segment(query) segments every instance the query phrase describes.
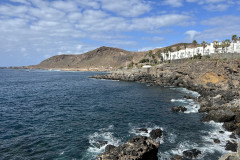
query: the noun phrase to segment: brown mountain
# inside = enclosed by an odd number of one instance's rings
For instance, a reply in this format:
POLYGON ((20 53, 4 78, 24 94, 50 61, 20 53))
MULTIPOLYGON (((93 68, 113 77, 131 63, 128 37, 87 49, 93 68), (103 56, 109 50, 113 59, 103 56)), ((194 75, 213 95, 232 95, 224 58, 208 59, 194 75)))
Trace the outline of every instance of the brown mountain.
MULTIPOLYGON (((18 68, 43 69, 50 69, 71 70, 93 71, 101 71, 112 70, 116 69, 120 67, 125 67, 132 62, 137 63, 141 60, 145 58, 148 58, 147 53, 148 55, 148 51, 144 52, 132 52, 117 48, 107 47, 104 46, 88 52, 87 52, 83 54, 75 55, 57 55, 49 58, 43 61, 39 64, 25 67, 15 67, 18 68)), ((170 46, 175 51, 178 45, 181 49, 184 49, 184 43, 181 43, 170 46)), ((165 48, 157 48, 153 50, 153 54, 156 54, 158 50, 162 50, 167 47, 163 47, 165 48)), ((187 47, 195 47, 190 43, 186 43, 187 47)))
POLYGON ((121 49, 108 47, 102 46, 104 47, 101 47, 83 54, 77 55, 59 55, 51 57, 43 61, 39 64, 38 65, 28 66, 28 68, 35 69, 53 69, 72 70, 96 70, 100 71, 105 70, 110 70, 125 66, 132 62, 138 62, 143 58, 146 53, 142 52, 132 52, 121 49))

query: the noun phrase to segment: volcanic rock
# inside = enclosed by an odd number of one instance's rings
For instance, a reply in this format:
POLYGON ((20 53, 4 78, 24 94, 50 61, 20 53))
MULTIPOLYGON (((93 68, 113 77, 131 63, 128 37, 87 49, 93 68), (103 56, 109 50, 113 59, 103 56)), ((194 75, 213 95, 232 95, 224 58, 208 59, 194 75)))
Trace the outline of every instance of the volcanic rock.
POLYGON ((143 136, 132 137, 128 142, 117 147, 111 146, 107 146, 104 153, 98 156, 97 160, 122 160, 131 160, 129 159, 136 160, 158 160, 157 155, 159 144, 159 143, 154 141, 150 138, 143 136))
POLYGON ((212 120, 216 122, 228 122, 233 120, 235 115, 231 110, 213 110, 211 111, 206 115, 202 118, 203 123, 204 122, 208 122, 212 120))
POLYGON ((193 150, 187 150, 183 152, 183 156, 186 158, 191 159, 197 158, 197 156, 201 154, 201 151, 200 151, 196 149, 191 149, 193 150))
POLYGON ((152 130, 150 133, 150 137, 153 139, 161 138, 163 133, 164 132, 160 129, 154 129, 156 130, 152 130))
POLYGON ((174 106, 172 109, 173 112, 183 112, 187 111, 187 108, 183 106, 174 106))
POLYGON ((236 142, 234 140, 233 142, 229 141, 228 141, 225 147, 225 150, 229 150, 233 152, 237 152, 237 148, 238 146, 236 142))

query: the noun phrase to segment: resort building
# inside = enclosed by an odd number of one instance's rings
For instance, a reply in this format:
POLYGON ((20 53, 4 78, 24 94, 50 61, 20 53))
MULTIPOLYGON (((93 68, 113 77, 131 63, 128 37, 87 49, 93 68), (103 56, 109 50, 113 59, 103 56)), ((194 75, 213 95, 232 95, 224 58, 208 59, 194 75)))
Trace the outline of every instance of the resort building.
POLYGON ((169 52, 168 50, 168 53, 162 53, 163 59, 164 60, 174 60, 179 59, 195 57, 193 56, 196 55, 201 54, 202 56, 215 54, 220 53, 226 54, 233 53, 239 53, 240 55, 240 40, 235 41, 237 42, 231 42, 228 47, 222 47, 222 42, 213 42, 209 44, 207 44, 205 48, 201 46, 192 48, 188 48, 177 51, 169 52))

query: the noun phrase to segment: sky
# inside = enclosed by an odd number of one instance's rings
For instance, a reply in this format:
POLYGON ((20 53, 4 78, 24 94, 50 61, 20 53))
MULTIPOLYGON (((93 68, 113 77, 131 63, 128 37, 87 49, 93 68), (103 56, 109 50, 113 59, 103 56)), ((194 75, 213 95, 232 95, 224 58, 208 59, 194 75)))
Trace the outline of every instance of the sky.
POLYGON ((0 0, 0 66, 21 66, 37 64, 45 59, 55 55, 66 54, 81 54, 102 46, 115 47, 131 51, 144 51, 183 42, 191 42, 196 39, 199 43, 203 41, 211 42, 217 40, 231 39, 232 35, 236 34, 240 37, 240 0, 0 0))

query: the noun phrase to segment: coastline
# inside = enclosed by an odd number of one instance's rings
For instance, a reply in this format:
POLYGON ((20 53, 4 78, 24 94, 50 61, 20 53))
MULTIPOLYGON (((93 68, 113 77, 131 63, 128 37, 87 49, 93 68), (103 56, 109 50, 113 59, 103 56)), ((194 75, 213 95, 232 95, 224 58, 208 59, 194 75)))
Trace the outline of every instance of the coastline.
POLYGON ((27 69, 31 70, 35 69, 48 70, 52 70, 67 71, 80 71, 85 72, 89 71, 98 72, 108 72, 112 70, 113 69, 99 68, 42 68, 34 67, 25 66, 21 67, 4 67, 0 68, 1 69, 27 69))
POLYGON ((236 137, 240 136, 240 123, 239 119, 240 107, 240 93, 239 89, 240 75, 240 63, 238 59, 234 61, 204 61, 181 64, 179 65, 165 64, 145 69, 139 69, 123 70, 113 71, 106 75, 97 75, 90 78, 116 80, 137 82, 146 83, 150 85, 183 87, 190 90, 198 92, 201 96, 197 99, 195 99, 200 105, 199 113, 206 113, 202 119, 203 122, 207 122, 211 121, 224 123, 223 126, 226 130, 234 133, 230 136, 234 136, 236 137))

